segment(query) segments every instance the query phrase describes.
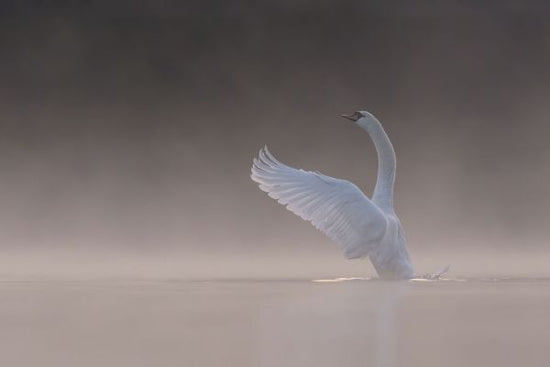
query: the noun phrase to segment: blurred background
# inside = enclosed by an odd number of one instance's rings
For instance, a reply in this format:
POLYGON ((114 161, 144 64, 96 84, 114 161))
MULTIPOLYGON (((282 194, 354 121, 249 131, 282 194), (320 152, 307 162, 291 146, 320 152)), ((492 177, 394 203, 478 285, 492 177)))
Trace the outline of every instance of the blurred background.
POLYGON ((264 195, 248 177, 252 158, 265 143, 283 163, 351 180, 371 195, 376 175, 376 154, 367 134, 337 115, 365 108, 379 116, 394 144, 398 159, 396 208, 407 233, 411 255, 419 273, 433 271, 449 263, 456 274, 548 274, 550 179, 549 113, 550 75, 550 7, 543 1, 371 1, 154 1, 94 0, 82 1, 7 1, 0 4, 0 274, 3 278, 80 276, 217 278, 252 277, 366 276, 375 274, 368 261, 347 261, 327 238, 264 195))

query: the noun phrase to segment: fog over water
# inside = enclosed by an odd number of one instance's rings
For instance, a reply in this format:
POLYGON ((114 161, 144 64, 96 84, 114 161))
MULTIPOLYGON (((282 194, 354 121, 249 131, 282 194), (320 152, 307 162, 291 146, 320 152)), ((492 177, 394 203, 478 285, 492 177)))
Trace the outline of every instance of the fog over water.
POLYGON ((350 1, 346 0, 212 1, 7 1, 0 3, 0 326, 0 366, 133 366, 325 366, 422 367, 547 365, 550 334, 550 257, 548 240, 550 233, 550 122, 550 8, 544 1, 350 1), (446 280, 386 282, 371 278, 376 274, 367 260, 347 261, 330 240, 266 196, 249 178, 252 159, 265 143, 283 163, 353 181, 370 196, 376 177, 376 153, 367 133, 337 116, 360 109, 372 111, 382 122, 395 147, 398 159, 395 207, 407 234, 409 251, 417 273, 433 272, 451 264, 446 280))
POLYGON ((347 262, 332 243, 312 227, 267 198, 249 179, 250 160, 264 143, 286 164, 352 180, 370 195, 376 176, 376 154, 367 134, 336 116, 365 108, 379 116, 395 146, 398 159, 396 209, 404 225, 413 262, 419 272, 434 271, 449 263, 456 274, 548 274, 549 156, 550 31, 549 10, 540 2, 504 2, 497 6, 477 1, 439 3, 422 0, 413 7, 408 2, 262 1, 251 4, 236 2, 95 1, 54 7, 43 2, 6 2, 1 17, 0 154, 0 275, 6 278, 76 276, 175 277, 179 278, 365 276, 374 272, 366 261, 347 262))

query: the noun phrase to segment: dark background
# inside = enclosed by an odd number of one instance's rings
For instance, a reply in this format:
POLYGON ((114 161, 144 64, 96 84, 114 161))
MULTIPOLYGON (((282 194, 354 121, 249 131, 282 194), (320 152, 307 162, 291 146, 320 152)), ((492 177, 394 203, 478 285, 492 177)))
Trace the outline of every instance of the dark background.
POLYGON ((405 227, 414 260, 432 253, 486 254, 490 260, 508 253, 546 251, 550 215, 549 182, 550 8, 542 1, 116 1, 84 1, 3 1, 0 12, 0 248, 24 269, 38 253, 47 258, 44 273, 70 262, 73 267, 120 257, 138 274, 152 258, 187 261, 207 275, 232 259, 241 265, 252 263, 261 269, 283 269, 295 259, 328 258, 344 263, 335 246, 309 226, 263 195, 248 178, 252 158, 264 143, 285 163, 352 180, 370 193, 376 176, 376 155, 366 133, 336 116, 362 108, 378 115, 395 145, 398 161, 396 208, 405 227))

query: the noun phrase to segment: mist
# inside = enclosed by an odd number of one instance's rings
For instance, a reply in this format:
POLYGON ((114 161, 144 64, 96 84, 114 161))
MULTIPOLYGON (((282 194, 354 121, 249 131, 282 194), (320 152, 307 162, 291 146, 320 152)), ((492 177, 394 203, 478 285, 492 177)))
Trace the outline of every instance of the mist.
POLYGON ((153 2, 99 1, 51 6, 39 1, 29 3, 9 2, 1 6, 0 165, 0 226, 1 274, 5 277, 109 276, 206 278, 241 277, 299 277, 374 274, 367 261, 347 261, 327 238, 265 196, 248 177, 253 157, 265 143, 283 163, 353 181, 370 195, 376 176, 376 152, 367 134, 337 116, 366 108, 382 121, 395 147, 398 163, 395 206, 406 232, 415 267, 429 272, 449 263, 458 274, 547 274, 550 159, 548 112, 550 44, 549 9, 540 2, 504 2, 497 7, 488 2, 460 1, 439 5, 425 0, 413 6, 405 2, 303 1, 255 2, 153 2))

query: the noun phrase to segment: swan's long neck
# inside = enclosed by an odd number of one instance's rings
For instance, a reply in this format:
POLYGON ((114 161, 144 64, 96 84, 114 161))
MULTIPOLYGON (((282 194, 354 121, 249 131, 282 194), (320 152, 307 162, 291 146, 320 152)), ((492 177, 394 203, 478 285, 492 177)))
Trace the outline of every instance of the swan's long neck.
POLYGON ((393 210, 393 192, 395 179, 396 165, 396 158, 394 149, 389 139, 382 126, 378 120, 373 120, 366 129, 374 143, 377 152, 378 160, 378 165, 377 180, 372 199, 379 206, 384 209, 393 210))

